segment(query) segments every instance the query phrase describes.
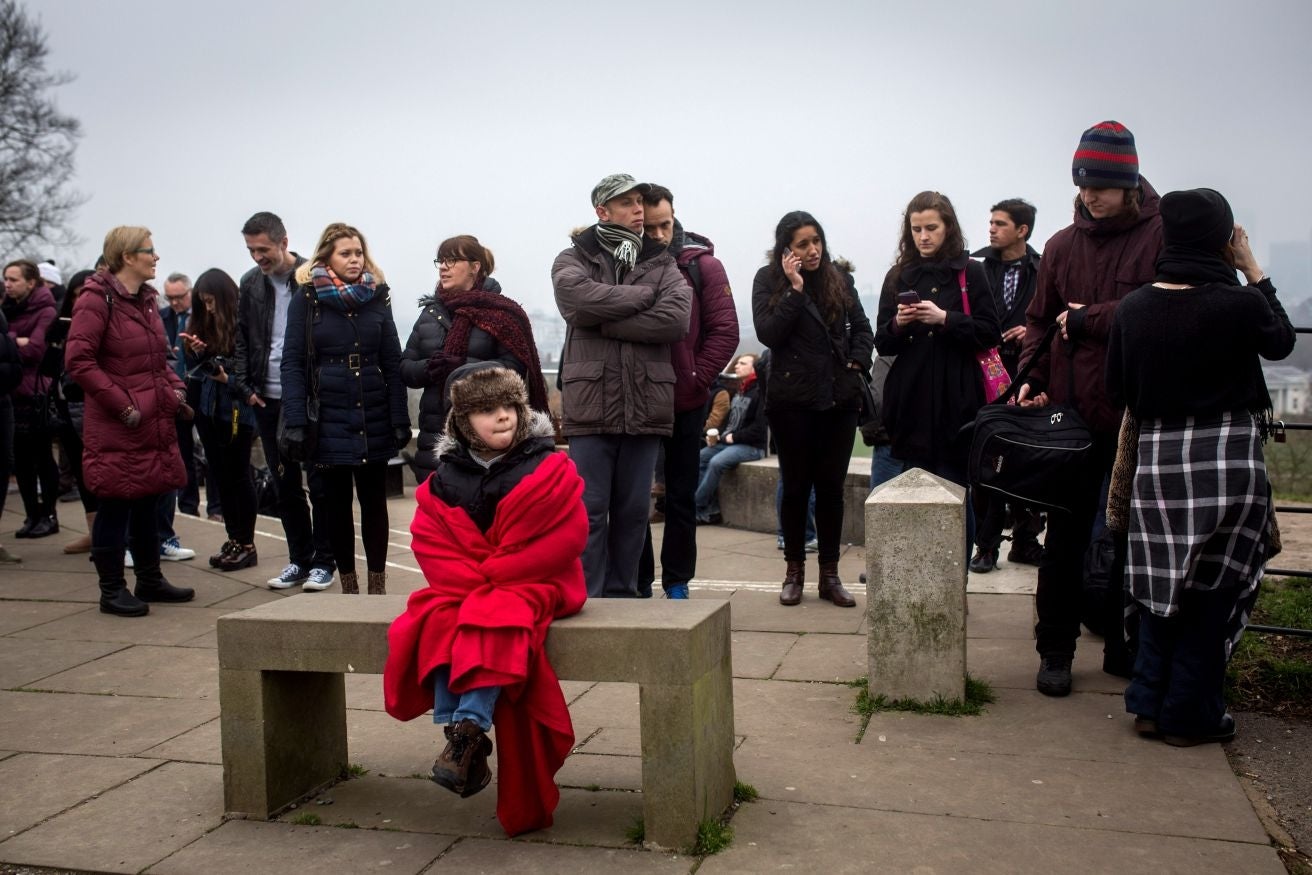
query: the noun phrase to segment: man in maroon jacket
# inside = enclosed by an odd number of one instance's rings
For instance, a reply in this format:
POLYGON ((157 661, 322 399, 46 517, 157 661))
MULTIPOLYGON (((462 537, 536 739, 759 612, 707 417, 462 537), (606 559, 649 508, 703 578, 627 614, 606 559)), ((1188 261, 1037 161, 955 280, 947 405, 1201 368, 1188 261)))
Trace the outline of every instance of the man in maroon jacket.
MULTIPOLYGON (((1071 691, 1071 667, 1079 632, 1084 558, 1101 504, 1105 506, 1106 485, 1114 458, 1122 411, 1110 401, 1105 386, 1105 362, 1110 329, 1119 300, 1137 287, 1152 282, 1162 241, 1158 194, 1140 174, 1133 133, 1116 121, 1105 121, 1084 132, 1072 162, 1073 181, 1078 188, 1073 223, 1053 236, 1045 246, 1035 295, 1027 311, 1027 326, 1021 361, 1035 360, 1035 368, 1017 395, 1022 406, 1043 406, 1050 402, 1074 405, 1095 436, 1094 466, 1080 482, 1070 484, 1079 513, 1050 513, 1044 556, 1038 570, 1036 648, 1042 660, 1035 685, 1042 694, 1062 697, 1071 691), (1046 329, 1055 322, 1060 328, 1049 347, 1039 348, 1046 329)), ((1120 590, 1112 590, 1106 612, 1118 619, 1107 628, 1109 658, 1120 639, 1120 590)), ((1110 657, 1104 667, 1122 674, 1129 668, 1110 657)))
MULTIPOLYGON (((732 358, 739 340, 739 329, 729 281, 722 263, 714 255, 714 246, 707 238, 685 231, 674 215, 673 196, 668 188, 653 184, 644 196, 646 237, 667 246, 684 278, 693 290, 689 330, 685 338, 671 346, 671 358, 676 374, 673 434, 663 439, 665 492, 665 526, 661 552, 662 584, 667 598, 686 599, 696 564, 696 524, 695 495, 699 478, 699 453, 704 444, 703 429, 709 386, 732 358)), ((639 570, 639 589, 648 595, 654 578, 654 553, 649 525, 639 570)))

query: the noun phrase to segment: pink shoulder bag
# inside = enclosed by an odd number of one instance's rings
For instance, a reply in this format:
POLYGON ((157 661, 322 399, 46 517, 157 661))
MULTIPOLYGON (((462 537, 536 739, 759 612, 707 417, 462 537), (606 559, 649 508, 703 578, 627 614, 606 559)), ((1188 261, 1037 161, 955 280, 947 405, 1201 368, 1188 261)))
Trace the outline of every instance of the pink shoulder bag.
MULTIPOLYGON (((998 347, 976 353, 975 357, 981 370, 986 403, 992 402, 1006 393, 1012 381, 1001 360, 998 347)), ((966 270, 960 269, 957 276, 961 294, 963 311, 967 316, 972 315, 967 292, 966 270)))

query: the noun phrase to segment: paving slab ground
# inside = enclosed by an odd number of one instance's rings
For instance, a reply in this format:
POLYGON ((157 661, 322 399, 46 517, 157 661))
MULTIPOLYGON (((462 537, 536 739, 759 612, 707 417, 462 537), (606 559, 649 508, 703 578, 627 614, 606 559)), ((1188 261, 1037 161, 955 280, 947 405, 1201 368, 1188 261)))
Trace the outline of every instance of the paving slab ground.
MULTIPOLYGON (((423 779, 441 745, 428 715, 402 725, 384 714, 378 676, 347 677, 349 757, 365 771, 266 823, 223 819, 214 621, 227 613, 297 594, 264 587, 285 558, 277 520, 262 518, 257 527, 261 565, 229 576, 208 568, 203 558, 225 539, 220 525, 179 515, 178 533, 201 557, 165 566, 170 577, 199 591, 194 604, 153 608, 149 617, 127 621, 97 612, 95 578, 84 556, 62 555, 63 537, 13 542, 20 519, 11 506, 0 519, 0 540, 25 561, 0 571, 0 864, 105 872, 191 873, 528 872, 727 873, 785 870, 848 872, 1241 872, 1277 875, 1284 869, 1219 747, 1177 750, 1135 737, 1120 699, 1123 682, 1100 672, 1100 640, 1086 636, 1078 645, 1073 696, 1053 701, 1033 690, 1033 569, 1003 563, 995 573, 969 578, 967 670, 993 685, 998 700, 977 718, 881 713, 866 722, 854 712, 855 680, 867 674, 862 549, 845 547, 839 569, 859 599, 857 609, 840 609, 816 599, 812 560, 803 604, 787 610, 776 603, 784 563, 772 536, 715 526, 699 528, 700 574, 693 597, 729 600, 731 605, 737 773, 761 795, 735 812, 729 850, 705 859, 641 849, 628 839, 642 812, 637 686, 573 681, 562 685, 576 729, 576 749, 557 777, 563 791, 552 828, 507 841, 495 819, 496 786, 464 801, 423 779)), ((424 585, 408 549, 412 498, 390 501, 389 590, 404 593, 424 585)))

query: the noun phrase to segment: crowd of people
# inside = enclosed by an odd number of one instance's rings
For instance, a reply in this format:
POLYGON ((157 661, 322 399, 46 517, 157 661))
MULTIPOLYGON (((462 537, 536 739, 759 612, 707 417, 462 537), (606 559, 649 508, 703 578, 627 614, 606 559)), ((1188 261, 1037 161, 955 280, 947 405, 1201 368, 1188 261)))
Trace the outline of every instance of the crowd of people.
POLYGON ((614 173, 591 190, 595 223, 574 232, 549 273, 566 328, 555 424, 528 316, 494 279, 495 256, 473 235, 450 237, 436 248, 437 282, 402 348, 384 275, 359 228, 337 222, 324 229, 308 258, 296 254, 277 215, 256 212, 240 231, 255 266, 237 281, 218 268, 167 277, 163 303, 152 284, 159 258, 149 229, 124 225, 106 234, 101 263, 58 288, 26 259, 6 264, 0 383, 11 388, 0 404, 0 475, 16 474, 25 517, 18 539, 57 534, 58 444, 83 499, 91 534, 66 548, 91 552, 105 613, 141 617, 153 602, 189 601, 195 592, 167 581, 160 561, 192 558, 173 533, 174 509, 200 514, 198 483, 207 482, 207 514, 223 521, 226 537, 209 562, 225 572, 257 565, 252 447, 260 439, 287 544, 286 564, 268 586, 359 593, 352 500, 358 503, 369 595, 386 593, 386 465, 412 438, 405 389, 420 390, 414 552, 429 582, 394 626, 387 678, 388 711, 406 720, 432 707, 448 738, 433 780, 466 797, 487 785, 491 724, 504 734, 523 792, 497 809, 510 832, 550 822, 549 780, 573 742, 555 718, 565 709, 539 646, 547 624, 593 598, 650 598, 656 578, 649 498, 659 492, 661 592, 685 600, 696 575, 698 526, 720 522, 718 490, 724 472, 773 451, 778 459, 782 606, 804 600, 807 553, 818 554, 817 596, 843 608, 857 603, 838 575, 847 470, 858 430, 873 449, 871 488, 914 466, 968 489, 970 424, 995 394, 980 361, 995 351, 1009 375, 1028 374, 1011 392, 1020 407, 1072 406, 1094 434, 1093 461, 1069 489, 1069 514, 971 494, 966 504, 971 571, 991 573, 1010 529, 1008 561, 1037 565, 1037 690, 1065 696, 1082 617, 1083 562, 1090 544, 1114 521, 1126 534, 1125 582, 1093 610, 1106 630, 1105 670, 1131 679, 1125 700, 1142 734, 1185 745, 1234 735, 1220 692, 1225 663, 1244 626, 1270 549, 1271 506, 1261 448, 1263 415, 1271 407, 1257 359, 1288 356, 1295 334, 1225 197, 1207 188, 1160 196, 1140 173, 1133 134, 1114 121, 1084 131, 1072 161, 1074 220, 1034 250, 1035 207, 1018 197, 998 201, 989 213, 989 247, 969 252, 961 219, 946 194, 924 190, 905 206, 896 256, 869 316, 817 217, 800 210, 783 215, 751 290, 751 318, 764 352, 735 355, 741 337, 727 273, 710 240, 683 227, 670 189, 614 173), (1126 636, 1125 591, 1138 609, 1126 636))

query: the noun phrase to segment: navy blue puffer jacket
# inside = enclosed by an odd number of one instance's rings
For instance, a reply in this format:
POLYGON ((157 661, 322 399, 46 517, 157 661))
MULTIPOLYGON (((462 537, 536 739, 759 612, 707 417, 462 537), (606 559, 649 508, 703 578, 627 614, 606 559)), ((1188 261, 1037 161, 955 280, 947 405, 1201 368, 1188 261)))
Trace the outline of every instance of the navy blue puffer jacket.
POLYGON ((399 374, 400 348, 386 285, 380 285, 375 297, 355 310, 345 311, 317 302, 312 285, 301 285, 290 304, 281 365, 283 416, 287 427, 304 427, 307 422, 307 396, 311 374, 317 371, 319 412, 317 447, 312 462, 319 465, 354 465, 386 461, 396 455, 395 429, 409 427, 405 390, 399 374), (307 318, 310 322, 314 351, 313 362, 307 362, 307 318))

